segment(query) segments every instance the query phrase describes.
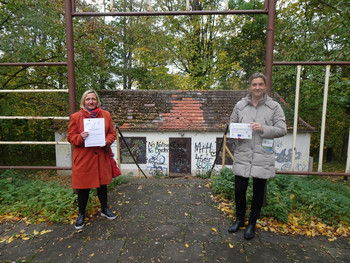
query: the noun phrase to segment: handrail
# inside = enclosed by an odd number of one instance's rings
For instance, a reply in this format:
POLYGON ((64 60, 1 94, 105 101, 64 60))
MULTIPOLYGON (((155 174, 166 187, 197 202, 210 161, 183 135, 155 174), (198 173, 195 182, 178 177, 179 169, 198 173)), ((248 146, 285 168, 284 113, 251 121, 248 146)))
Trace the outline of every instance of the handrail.
POLYGON ((67 93, 70 91, 67 89, 17 89, 15 90, 0 90, 0 93, 31 93, 50 92, 63 92, 67 93))
POLYGON ((65 142, 47 141, 0 141, 0 145, 70 145, 70 143, 69 142, 65 142))
POLYGON ((44 116, 0 116, 0 119, 9 120, 25 119, 30 120, 69 120, 69 117, 64 117, 44 116))

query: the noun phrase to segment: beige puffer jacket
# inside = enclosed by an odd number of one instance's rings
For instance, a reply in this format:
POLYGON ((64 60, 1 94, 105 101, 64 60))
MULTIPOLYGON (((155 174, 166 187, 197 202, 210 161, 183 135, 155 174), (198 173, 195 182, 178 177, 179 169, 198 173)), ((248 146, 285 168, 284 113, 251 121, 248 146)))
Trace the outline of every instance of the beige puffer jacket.
POLYGON ((262 144, 264 139, 272 139, 284 136, 287 132, 285 120, 285 116, 283 110, 278 102, 272 100, 269 96, 265 95, 264 99, 260 101, 256 107, 252 104, 250 93, 245 98, 241 99, 235 106, 231 115, 230 120, 231 123, 246 123, 255 122, 263 124, 263 132, 257 131, 253 131, 253 139, 246 139, 236 140, 236 145, 234 153, 233 174, 245 177, 253 177, 265 179, 271 178, 275 176, 275 161, 274 148, 270 151, 265 149, 262 144))

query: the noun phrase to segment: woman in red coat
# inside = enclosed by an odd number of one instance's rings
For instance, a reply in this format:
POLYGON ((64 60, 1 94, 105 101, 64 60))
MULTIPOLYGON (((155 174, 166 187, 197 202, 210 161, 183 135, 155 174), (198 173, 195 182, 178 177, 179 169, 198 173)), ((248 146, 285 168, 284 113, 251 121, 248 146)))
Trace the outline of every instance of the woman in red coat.
POLYGON ((111 220, 117 217, 109 209, 107 203, 107 186, 112 180, 112 169, 109 156, 110 152, 110 147, 116 138, 116 134, 114 130, 112 119, 109 112, 100 108, 101 102, 95 90, 87 90, 82 96, 80 104, 81 109, 70 116, 70 122, 68 132, 68 140, 73 147, 72 168, 72 188, 78 190, 78 198, 79 214, 75 224, 75 229, 81 229, 84 225, 85 211, 89 196, 90 188, 97 188, 97 194, 101 204, 101 215, 111 220), (85 141, 89 135, 88 131, 84 131, 84 118, 104 118, 105 142, 105 146, 91 147, 85 147, 85 141))

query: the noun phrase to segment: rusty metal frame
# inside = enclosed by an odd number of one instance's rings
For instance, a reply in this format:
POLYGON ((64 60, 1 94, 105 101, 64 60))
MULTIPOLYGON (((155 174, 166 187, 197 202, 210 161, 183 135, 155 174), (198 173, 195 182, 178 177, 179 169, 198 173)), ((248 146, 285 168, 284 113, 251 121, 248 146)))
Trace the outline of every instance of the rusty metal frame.
MULTIPOLYGON (((346 169, 344 173, 334 172, 322 172, 322 165, 320 165, 320 160, 319 161, 319 165, 318 172, 310 172, 290 171, 276 171, 276 174, 284 174, 307 175, 330 176, 344 176, 344 178, 346 178, 350 176, 350 169, 349 165, 350 161, 350 140, 349 142, 348 149, 348 153, 346 165, 346 169)), ((296 66, 301 67, 302 65, 307 66, 307 65, 312 66, 327 66, 328 68, 332 65, 344 66, 349 65, 350 65, 350 61, 289 61, 291 62, 283 61, 275 61, 274 63, 273 61, 273 66, 296 66)), ((320 143, 320 151, 321 151, 323 147, 322 143, 320 143)), ((349 139, 350 137, 350 129, 349 131, 349 139)), ((322 159, 323 159, 321 155, 320 159, 322 159)), ((293 154, 294 152, 295 148, 294 150, 293 148, 293 154)), ((293 160, 294 162, 294 157, 293 160)))
MULTIPOLYGON (((275 21, 276 11, 276 0, 264 0, 264 10, 224 10, 184 11, 158 12, 151 11, 149 6, 148 12, 80 12, 76 12, 75 4, 75 0, 65 0, 65 16, 66 28, 67 62, 44 62, 22 63, 0 63, 0 66, 67 66, 68 76, 69 100, 69 113, 72 114, 76 111, 76 94, 75 71, 73 25, 73 17, 84 16, 157 16, 198 15, 213 15, 217 14, 224 15, 237 14, 235 15, 252 14, 265 14, 268 16, 267 27, 266 51, 265 66, 265 74, 267 78, 267 93, 271 95, 272 87, 272 67, 278 65, 330 65, 348 65, 350 62, 273 62, 274 40, 275 21)), ((61 170, 72 169, 68 167, 41 166, 0 166, 0 169, 36 169, 61 170)), ((335 175, 350 176, 350 173, 325 173, 328 175, 335 175)), ((293 172, 277 172, 283 174, 290 174, 293 172)), ((323 175, 323 173, 314 173, 310 172, 309 174, 323 175)), ((299 172, 296 174, 307 174, 304 172, 299 172)))

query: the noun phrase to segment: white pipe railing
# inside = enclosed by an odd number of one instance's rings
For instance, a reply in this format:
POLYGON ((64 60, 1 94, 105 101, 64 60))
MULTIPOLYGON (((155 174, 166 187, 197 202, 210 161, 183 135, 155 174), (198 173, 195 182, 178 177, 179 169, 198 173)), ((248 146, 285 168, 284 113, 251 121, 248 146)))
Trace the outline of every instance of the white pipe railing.
POLYGON ((329 80, 330 70, 330 65, 327 65, 326 68, 326 72, 324 88, 324 96, 323 103, 322 118, 321 129, 320 142, 319 155, 318 172, 322 172, 323 157, 324 143, 325 130, 326 122, 327 105, 328 95, 329 80))
MULTIPOLYGON (((323 158, 324 152, 325 131, 326 125, 327 108, 329 84, 330 70, 331 65, 326 65, 325 81, 324 86, 324 92, 322 110, 321 132, 320 135, 319 157, 318 168, 318 173, 322 173, 323 158)), ((298 118, 299 120, 298 114, 300 90, 300 84, 301 66, 299 63, 297 66, 297 77, 296 82, 295 101, 294 116, 293 133, 292 153, 291 168, 294 173, 295 167, 296 143, 297 138, 298 118)), ((349 135, 346 165, 345 173, 350 173, 350 127, 349 129, 349 135)))
POLYGON ((42 92, 46 93, 51 92, 63 92, 67 93, 70 91, 67 89, 40 89, 42 90, 36 89, 20 89, 16 90, 0 90, 0 93, 37 93, 42 92))
POLYGON ((297 135, 298 121, 298 113, 299 103, 300 85, 301 69, 301 65, 298 65, 297 68, 296 90, 295 95, 295 101, 294 116, 293 133, 292 152, 292 156, 291 171, 294 171, 295 169, 295 164, 296 144, 297 135))
POLYGON ((45 141, 0 141, 0 145, 70 145, 70 143, 68 142, 63 142, 45 141))
POLYGON ((47 116, 49 117, 41 116, 0 116, 0 119, 9 120, 18 120, 22 119, 33 120, 69 120, 69 117, 55 117, 47 116))

